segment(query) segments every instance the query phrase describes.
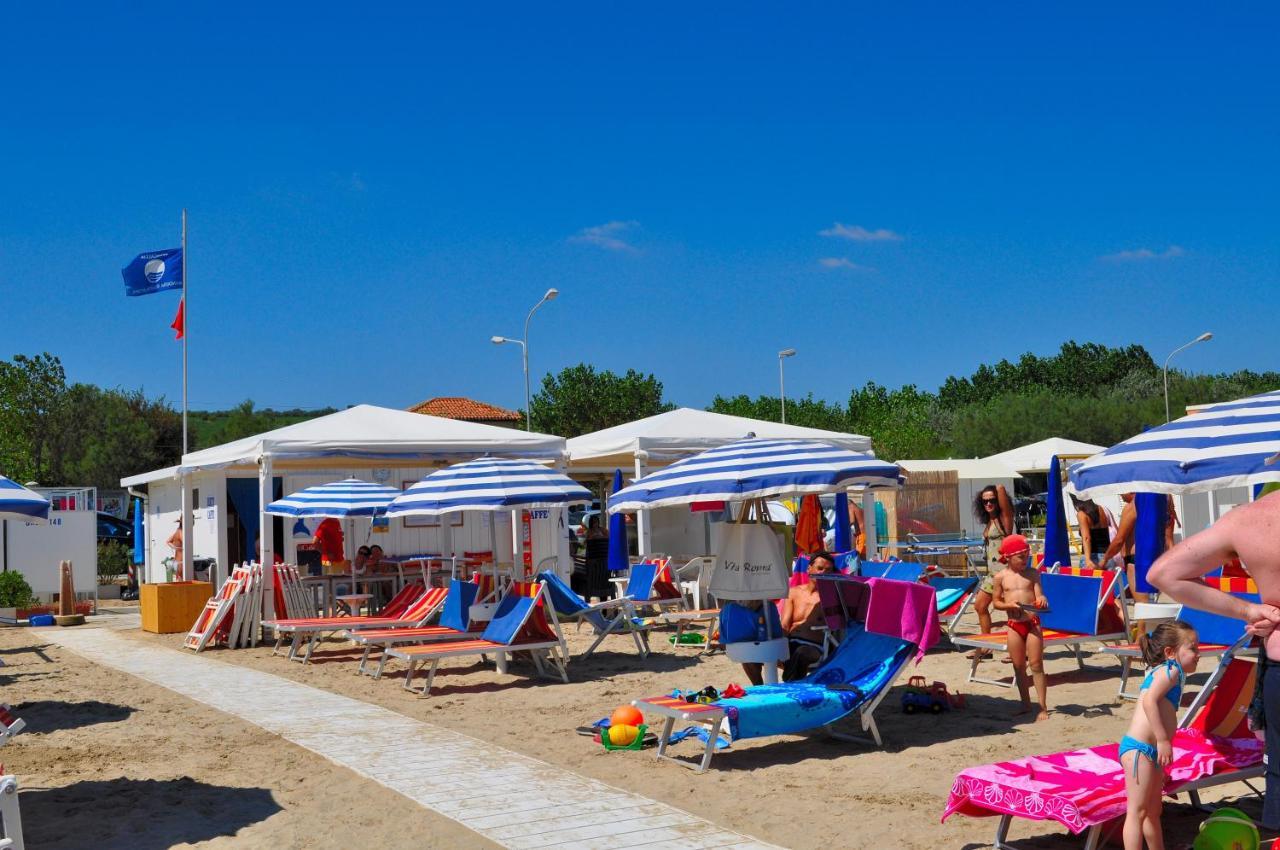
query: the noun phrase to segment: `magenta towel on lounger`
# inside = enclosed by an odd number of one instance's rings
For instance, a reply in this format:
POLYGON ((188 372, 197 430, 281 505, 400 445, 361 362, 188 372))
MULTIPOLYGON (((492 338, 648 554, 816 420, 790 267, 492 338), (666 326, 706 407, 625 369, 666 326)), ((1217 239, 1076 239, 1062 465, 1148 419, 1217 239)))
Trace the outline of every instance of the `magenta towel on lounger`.
POLYGON ((916 661, 923 657, 927 649, 937 643, 941 633, 936 604, 936 590, 922 583, 872 578, 866 581, 872 591, 866 613, 866 629, 870 632, 909 641, 917 645, 916 661))
MULTIPOLYGON (((970 816, 1012 815, 1033 820, 1056 820, 1076 834, 1126 813, 1125 781, 1116 742, 1091 748, 968 768, 956 777, 942 819, 958 812, 970 816)), ((1166 772, 1165 794, 1204 776, 1259 764, 1262 756, 1262 743, 1255 738, 1224 738, 1209 736, 1197 729, 1179 729, 1172 743, 1174 760, 1166 772)))

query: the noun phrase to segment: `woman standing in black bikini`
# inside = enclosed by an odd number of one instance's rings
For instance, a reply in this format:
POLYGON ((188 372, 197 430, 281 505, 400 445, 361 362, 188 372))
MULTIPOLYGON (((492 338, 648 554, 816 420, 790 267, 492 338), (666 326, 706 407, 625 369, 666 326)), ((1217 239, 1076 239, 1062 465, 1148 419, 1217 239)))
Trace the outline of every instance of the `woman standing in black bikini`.
MULTIPOLYGON (((976 520, 983 525, 983 535, 985 555, 985 569, 974 604, 979 620, 981 634, 989 634, 992 630, 990 609, 993 597, 993 576, 1004 568, 1004 564, 1000 559, 1000 547, 1003 539, 1015 532, 1013 506, 1004 485, 986 485, 976 497, 973 508, 976 520)), ((979 650, 969 655, 990 655, 985 651, 979 650)))
POLYGON ((1104 509, 1089 499, 1079 499, 1072 494, 1072 499, 1077 511, 1078 526, 1083 546, 1083 566, 1093 569, 1102 568, 1106 562, 1104 556, 1111 542, 1110 529, 1104 509))

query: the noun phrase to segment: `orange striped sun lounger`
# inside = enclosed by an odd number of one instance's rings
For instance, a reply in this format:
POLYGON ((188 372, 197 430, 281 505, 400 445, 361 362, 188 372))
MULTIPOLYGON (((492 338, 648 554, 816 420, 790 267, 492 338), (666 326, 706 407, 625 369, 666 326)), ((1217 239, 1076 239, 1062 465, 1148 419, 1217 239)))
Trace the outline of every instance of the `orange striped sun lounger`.
POLYGON ((438 625, 414 628, 361 630, 350 635, 352 643, 364 647, 357 670, 358 674, 368 673, 375 679, 380 678, 387 660, 386 648, 399 644, 423 644, 438 641, 477 638, 487 621, 476 617, 485 606, 477 606, 476 601, 484 590, 478 583, 454 579, 450 584, 448 595, 441 610, 438 625), (367 667, 370 654, 376 648, 380 650, 379 663, 371 674, 367 667))
MULTIPOLYGON (((1087 643, 1107 644, 1129 641, 1127 611, 1120 598, 1120 573, 1102 570, 1090 576, 1067 573, 1041 573, 1041 584, 1051 609, 1039 616, 1045 648, 1068 646, 1074 650, 1076 660, 1081 669, 1085 669, 1081 647, 1087 643)), ((991 651, 1004 651, 1007 646, 1008 631, 998 630, 991 633, 951 637, 953 645, 991 651)), ((979 664, 983 659, 981 653, 975 653, 967 681, 1011 688, 1014 682, 983 678, 978 675, 979 664)))
POLYGON ((392 602, 402 601, 399 613, 392 616, 307 618, 263 621, 263 625, 276 632, 277 639, 273 654, 277 654, 286 635, 293 635, 288 657, 306 664, 321 637, 328 633, 353 632, 364 629, 413 628, 423 626, 440 608, 448 591, 442 588, 423 589, 421 584, 407 586, 392 602), (414 598, 407 604, 403 604, 402 597, 407 598, 411 592, 414 598), (305 652, 299 653, 304 636, 307 640, 305 652))
POLYGON ((567 669, 568 651, 557 621, 554 608, 542 582, 513 582, 489 624, 479 638, 444 641, 419 645, 386 647, 384 656, 405 660, 409 667, 403 687, 410 690, 414 673, 419 665, 428 665, 429 672, 421 691, 423 696, 429 695, 440 662, 450 658, 495 655, 499 672, 505 673, 509 656, 513 653, 528 651, 539 674, 546 675, 549 665, 564 682, 568 682, 567 669))

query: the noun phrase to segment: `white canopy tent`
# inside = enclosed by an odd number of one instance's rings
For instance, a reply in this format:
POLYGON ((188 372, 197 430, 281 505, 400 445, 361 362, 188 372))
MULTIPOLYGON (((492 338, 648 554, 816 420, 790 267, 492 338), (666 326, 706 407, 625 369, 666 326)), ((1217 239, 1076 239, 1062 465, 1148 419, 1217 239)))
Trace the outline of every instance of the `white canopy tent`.
MULTIPOLYGON (((565 440, 560 437, 450 419, 368 405, 358 405, 341 411, 184 455, 180 465, 122 479, 123 487, 177 480, 182 481, 181 514, 186 536, 194 530, 189 482, 193 476, 212 476, 224 482, 230 472, 253 472, 258 480, 259 529, 270 529, 270 517, 261 510, 273 500, 273 474, 310 470, 413 469, 415 478, 421 475, 420 469, 488 455, 505 457, 544 458, 561 464, 565 456, 565 440)), ((261 536, 261 561, 270 564, 274 555, 272 535, 264 532, 261 536)), ((183 576, 190 577, 193 545, 188 536, 184 550, 183 576)))
MULTIPOLYGON (((616 468, 633 471, 635 478, 643 477, 648 471, 687 456, 740 440, 750 434, 767 439, 795 439, 814 440, 858 452, 872 452, 871 439, 865 436, 778 423, 688 408, 679 408, 664 413, 572 438, 567 443, 569 470, 573 475, 609 474, 616 468)), ((637 513, 637 531, 640 554, 649 554, 650 525, 646 509, 637 513)))
POLYGON ((1051 457, 1057 456, 1072 460, 1090 457, 1105 450, 1105 447, 1059 437, 1053 437, 989 456, 983 459, 999 463, 1019 473, 1047 473, 1051 457))

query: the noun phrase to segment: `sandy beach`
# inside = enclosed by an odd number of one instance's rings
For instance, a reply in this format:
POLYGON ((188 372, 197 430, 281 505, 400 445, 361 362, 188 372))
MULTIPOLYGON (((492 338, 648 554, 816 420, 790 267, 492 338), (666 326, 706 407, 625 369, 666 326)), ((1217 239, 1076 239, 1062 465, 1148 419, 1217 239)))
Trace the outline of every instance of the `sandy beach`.
MULTIPOLYGON (((464 733, 677 807, 783 847, 923 848, 989 846, 996 820, 957 817, 942 825, 939 816, 955 773, 971 764, 1116 740, 1125 731, 1132 706, 1114 703, 1118 665, 1096 655, 1083 673, 1065 651, 1049 655, 1051 719, 1039 724, 1015 717, 1016 692, 985 686, 966 687, 964 655, 946 648, 933 651, 910 673, 945 682, 967 695, 967 708, 939 716, 902 714, 900 706, 901 679, 877 712, 885 748, 842 743, 823 736, 794 736, 742 741, 716 756, 710 773, 699 775, 653 758, 652 752, 608 752, 573 730, 633 698, 670 690, 742 682, 739 668, 723 656, 674 651, 660 632, 649 660, 639 660, 626 637, 611 637, 591 660, 572 662, 569 685, 463 664, 441 672, 434 695, 425 699, 402 689, 403 669, 393 669, 381 682, 355 675, 355 653, 340 640, 327 641, 309 666, 271 656, 271 648, 209 651, 208 657, 269 672, 464 733)), ((34 847, 74 847, 86 829, 119 847, 227 846, 346 847, 342 834, 354 831, 373 846, 491 847, 483 838, 299 747, 156 686, 89 664, 68 651, 36 642, 30 630, 0 631, 5 660, 4 681, 22 688, 17 712, 33 725, 3 752, 7 768, 23 777, 23 810, 34 847)), ((1083 843, 1052 824, 1021 823, 1011 833, 1028 848, 1076 848, 1083 843)), ((1186 805, 1171 804, 1164 819, 1170 847, 1188 846, 1203 815, 1186 805)), ((126 631, 128 638, 180 652, 181 636, 126 631)), ((588 638, 569 629, 570 649, 582 651, 588 638)), ((997 660, 983 665, 987 673, 1006 675, 1010 667, 997 660)), ((1256 816, 1257 803, 1246 799, 1242 807, 1256 816)), ((679 748, 692 755, 699 746, 690 741, 679 748)), ((1228 785, 1229 796, 1245 789, 1228 785)))

